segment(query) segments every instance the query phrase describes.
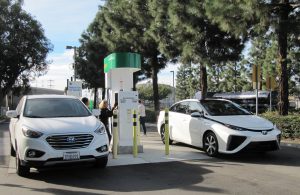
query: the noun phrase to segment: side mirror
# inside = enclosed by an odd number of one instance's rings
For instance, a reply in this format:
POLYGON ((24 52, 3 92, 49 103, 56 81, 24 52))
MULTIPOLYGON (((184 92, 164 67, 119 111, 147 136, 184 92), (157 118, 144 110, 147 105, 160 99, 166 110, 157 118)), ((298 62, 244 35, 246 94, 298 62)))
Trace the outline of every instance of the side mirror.
POLYGON ((193 112, 192 114, 191 112, 191 117, 197 118, 201 118, 204 117, 204 113, 202 112, 193 112))
POLYGON ((100 110, 98 109, 93 109, 92 112, 93 115, 97 117, 100 115, 100 110))
POLYGON ((17 114, 16 110, 10 110, 6 112, 6 116, 10 118, 17 118, 18 116, 18 112, 17 114))

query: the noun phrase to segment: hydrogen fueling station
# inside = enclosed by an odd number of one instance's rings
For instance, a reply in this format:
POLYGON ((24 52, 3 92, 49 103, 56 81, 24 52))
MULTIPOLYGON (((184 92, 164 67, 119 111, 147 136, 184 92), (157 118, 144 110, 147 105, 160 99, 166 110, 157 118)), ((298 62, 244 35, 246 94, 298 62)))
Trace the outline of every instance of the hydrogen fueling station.
MULTIPOLYGON (((133 131, 133 124, 132 120, 133 112, 138 109, 138 92, 133 90, 134 86, 133 73, 139 71, 141 68, 141 58, 140 54, 134 53, 113 53, 104 58, 105 85, 105 96, 110 106, 111 105, 118 104, 117 119, 117 136, 113 139, 117 141, 117 153, 122 154, 131 154, 133 151, 134 140, 133 131)), ((143 146, 139 144, 137 148, 138 152, 143 152, 143 146)), ((139 135, 135 136, 138 137, 139 135)))

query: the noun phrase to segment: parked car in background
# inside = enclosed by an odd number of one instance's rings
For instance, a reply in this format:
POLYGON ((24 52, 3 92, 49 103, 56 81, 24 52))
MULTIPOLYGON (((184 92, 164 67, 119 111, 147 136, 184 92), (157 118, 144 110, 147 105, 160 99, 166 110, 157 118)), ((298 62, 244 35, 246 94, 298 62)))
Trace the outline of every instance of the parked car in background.
POLYGON ((7 111, 7 116, 11 118, 9 128, 10 132, 11 150, 11 155, 16 157, 16 165, 17 173, 21 176, 26 176, 30 171, 31 167, 39 168, 49 166, 55 166, 60 164, 86 162, 94 162, 96 166, 104 168, 106 166, 108 158, 108 139, 104 126, 88 109, 81 101, 74 97, 59 95, 34 95, 30 96, 24 96, 20 101, 16 110, 7 111))
MULTIPOLYGON (((169 130, 170 138, 169 143, 176 141, 202 148, 210 156, 215 156, 219 153, 224 153, 231 154, 239 152, 242 150, 254 150, 267 151, 278 150, 280 147, 280 143, 281 131, 273 124, 269 121, 258 116, 254 115, 237 104, 228 100, 220 99, 207 99, 203 100, 189 99, 174 104, 169 110, 169 130)), ((158 120, 157 127, 163 143, 165 139, 164 116, 164 111, 161 111, 158 120)))

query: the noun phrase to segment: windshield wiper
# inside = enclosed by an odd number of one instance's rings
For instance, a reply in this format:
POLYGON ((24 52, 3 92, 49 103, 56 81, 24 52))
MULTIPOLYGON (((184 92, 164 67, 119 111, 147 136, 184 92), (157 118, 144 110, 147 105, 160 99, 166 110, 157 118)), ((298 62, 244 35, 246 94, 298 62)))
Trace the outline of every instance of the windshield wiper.
POLYGON ((28 115, 30 116, 26 116, 24 117, 33 118, 45 118, 45 117, 33 115, 28 115))

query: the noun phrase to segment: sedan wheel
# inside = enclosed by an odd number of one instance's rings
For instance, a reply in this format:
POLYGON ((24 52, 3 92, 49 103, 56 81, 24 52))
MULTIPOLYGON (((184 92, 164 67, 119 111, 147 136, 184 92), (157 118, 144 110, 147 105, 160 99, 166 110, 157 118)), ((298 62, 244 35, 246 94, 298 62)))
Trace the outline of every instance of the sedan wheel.
MULTIPOLYGON (((164 124, 161 129, 161 139, 163 143, 164 145, 165 143, 165 129, 164 124)), ((172 141, 169 137, 169 145, 172 145, 173 141, 173 139, 172 141)))
POLYGON ((208 133, 206 133, 204 138, 203 141, 203 145, 204 145, 203 147, 208 156, 214 157, 215 156, 218 154, 218 142, 216 137, 214 133, 210 132, 208 133))

